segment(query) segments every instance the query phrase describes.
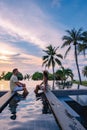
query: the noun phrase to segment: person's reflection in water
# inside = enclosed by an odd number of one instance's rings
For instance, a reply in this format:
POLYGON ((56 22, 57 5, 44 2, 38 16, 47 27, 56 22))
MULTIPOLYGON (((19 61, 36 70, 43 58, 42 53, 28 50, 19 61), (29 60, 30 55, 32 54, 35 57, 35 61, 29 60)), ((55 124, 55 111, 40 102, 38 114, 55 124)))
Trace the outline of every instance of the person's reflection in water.
POLYGON ((24 99, 23 94, 21 94, 17 93, 11 100, 9 103, 9 110, 10 110, 12 115, 9 117, 13 120, 15 120, 17 116, 16 113, 16 111, 18 104, 21 100, 25 100, 25 97, 24 99))
POLYGON ((43 106, 42 110, 42 114, 49 114, 47 113, 51 114, 51 110, 47 100, 43 92, 37 94, 37 98, 38 100, 41 99, 42 101, 43 106))
POLYGON ((49 114, 47 113, 51 114, 51 110, 47 100, 44 94, 42 96, 42 102, 43 106, 42 113, 45 114, 49 114))

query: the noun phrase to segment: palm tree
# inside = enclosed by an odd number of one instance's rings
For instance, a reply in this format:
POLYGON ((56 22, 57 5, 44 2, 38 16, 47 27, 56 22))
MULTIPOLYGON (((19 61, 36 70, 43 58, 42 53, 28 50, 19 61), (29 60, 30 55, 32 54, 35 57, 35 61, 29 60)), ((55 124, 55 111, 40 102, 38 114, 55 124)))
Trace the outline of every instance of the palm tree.
POLYGON ((87 66, 85 66, 82 71, 83 74, 86 78, 87 76, 87 66))
POLYGON ((58 76, 61 80, 63 84, 64 84, 66 80, 70 77, 72 81, 73 79, 73 75, 74 77, 72 70, 68 68, 66 70, 64 67, 60 67, 62 68, 56 71, 56 76, 58 76))
POLYGON ((61 66, 62 64, 60 60, 59 61, 59 57, 61 59, 63 59, 63 56, 61 54, 57 54, 57 49, 60 47, 56 47, 58 48, 51 46, 53 45, 50 45, 46 47, 46 50, 42 50, 46 53, 46 55, 42 57, 43 61, 42 67, 44 64, 46 68, 47 67, 50 68, 48 67, 52 66, 53 76, 54 77, 53 82, 53 90, 54 88, 54 79, 55 81, 54 71, 55 65, 56 63, 61 66))
POLYGON ((79 78, 80 84, 82 84, 80 72, 78 62, 77 49, 78 46, 81 41, 82 33, 82 29, 81 28, 78 30, 75 29, 69 30, 66 31, 68 35, 63 36, 64 44, 63 43, 62 47, 69 46, 65 54, 65 58, 67 55, 67 54, 70 50, 73 44, 74 48, 74 52, 75 60, 77 68, 79 78))
POLYGON ((65 79, 68 79, 70 76, 71 80, 73 80, 73 75, 74 77, 72 70, 68 68, 66 70, 63 66, 62 69, 64 76, 65 74, 65 79))

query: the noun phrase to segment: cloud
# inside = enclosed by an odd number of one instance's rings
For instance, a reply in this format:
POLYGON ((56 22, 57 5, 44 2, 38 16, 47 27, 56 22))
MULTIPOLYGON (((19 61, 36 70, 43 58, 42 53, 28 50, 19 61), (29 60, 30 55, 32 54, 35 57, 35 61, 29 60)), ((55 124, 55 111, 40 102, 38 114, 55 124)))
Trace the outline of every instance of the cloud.
POLYGON ((6 43, 2 43, 2 47, 0 49, 0 71, 10 71, 14 68, 16 67, 18 68, 23 72, 30 70, 31 73, 31 71, 37 69, 35 70, 40 69, 41 71, 42 63, 42 59, 36 56, 30 55, 25 52, 19 48, 18 48, 14 46, 12 46, 6 43))
MULTIPOLYGON (((51 44, 54 46, 60 46, 62 45, 62 41, 61 39, 64 34, 64 31, 66 27, 59 22, 60 21, 54 22, 52 14, 51 16, 39 6, 34 2, 29 0, 28 2, 28 0, 16 1, 7 0, 5 1, 1 0, 0 3, 0 47, 1 45, 0 52, 0 56, 2 56, 0 60, 0 65, 1 71, 5 69, 6 66, 6 70, 10 70, 15 67, 21 68, 20 69, 21 71, 25 71, 25 72, 29 71, 31 72, 37 70, 42 70, 42 62, 41 58, 42 52, 38 55, 40 56, 38 58, 34 53, 34 52, 36 48, 35 47, 42 49, 44 49, 47 45, 51 44), (33 45, 32 50, 30 46, 28 49, 28 45, 26 49, 26 44, 31 44, 33 45), (23 44, 23 47, 21 47, 21 44, 23 44), (33 52, 30 54, 30 50, 33 52), (26 41, 23 43, 21 42, 26 41), (27 49, 28 51, 25 50, 27 49)), ((73 49, 72 50, 68 56, 63 62, 64 66, 75 69, 74 66, 75 66, 75 62, 74 58, 73 49)), ((60 0, 51 0, 53 7, 59 7, 61 3, 60 4, 60 0)), ((63 56, 66 50, 65 48, 63 49, 58 50, 58 53, 61 53, 63 56)), ((85 63, 86 65, 86 60, 85 63)))
POLYGON ((56 23, 52 22, 52 19, 42 11, 40 7, 39 7, 35 4, 30 2, 26 8, 24 6, 22 10, 19 6, 15 7, 16 5, 12 6, 14 5, 9 6, 9 5, 3 2, 3 4, 1 4, 2 10, 0 12, 0 26, 7 31, 7 33, 13 37, 17 38, 22 39, 28 42, 38 46, 38 47, 43 48, 49 44, 50 43, 54 44, 55 45, 61 43, 61 36, 63 32, 59 29, 55 27, 54 28, 54 24, 56 23), (16 10, 13 9, 16 8, 16 10), (33 11, 32 9, 33 7, 33 11), (27 16, 26 14, 27 12, 27 16))

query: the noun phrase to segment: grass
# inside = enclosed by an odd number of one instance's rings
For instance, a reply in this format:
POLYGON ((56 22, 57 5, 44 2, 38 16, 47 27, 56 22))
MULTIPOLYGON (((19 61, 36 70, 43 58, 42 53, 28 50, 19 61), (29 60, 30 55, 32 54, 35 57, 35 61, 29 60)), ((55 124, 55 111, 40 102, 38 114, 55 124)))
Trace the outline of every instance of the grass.
MULTIPOLYGON (((82 85, 85 86, 87 86, 87 81, 82 81, 82 85)), ((73 80, 73 83, 80 84, 78 80, 73 80)))

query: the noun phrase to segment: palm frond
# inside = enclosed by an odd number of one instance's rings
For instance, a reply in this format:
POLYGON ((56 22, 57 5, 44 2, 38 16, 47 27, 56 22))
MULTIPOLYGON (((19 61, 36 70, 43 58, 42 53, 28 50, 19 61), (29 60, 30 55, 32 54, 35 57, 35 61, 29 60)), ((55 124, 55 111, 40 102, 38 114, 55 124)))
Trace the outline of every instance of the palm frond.
POLYGON ((48 69, 51 65, 52 61, 51 57, 48 62, 48 69))
MULTIPOLYGON (((73 41, 73 39, 69 37, 70 38, 66 37, 69 39, 66 39, 61 47, 62 48, 66 46, 69 46, 73 41)), ((64 35, 64 37, 65 37, 65 36, 64 35)))
POLYGON ((48 59, 46 59, 42 64, 43 67, 48 61, 48 59))
POLYGON ((46 55, 42 57, 43 60, 48 59, 48 57, 50 56, 46 55))
POLYGON ((77 36, 81 35, 83 30, 83 28, 80 28, 77 32, 77 36))
POLYGON ((55 55, 59 58, 63 59, 63 56, 60 54, 55 55))
POLYGON ((82 33, 82 37, 83 43, 86 43, 87 45, 87 31, 85 31, 82 33))
POLYGON ((71 37, 72 30, 74 29, 70 30, 66 30, 67 34, 69 34, 71 37))
POLYGON ((42 51, 49 55, 49 50, 44 50, 42 51))
POLYGON ((72 37, 66 35, 62 37, 62 40, 68 41, 66 40, 72 41, 72 37))
POLYGON ((65 59, 67 55, 71 48, 71 47, 70 45, 66 52, 64 56, 65 59))
POLYGON ((59 46, 55 48, 54 51, 56 52, 59 47, 59 46))
POLYGON ((61 61, 56 58, 55 57, 55 62, 56 60, 57 64, 61 66, 62 65, 61 61))
POLYGON ((85 56, 87 48, 87 44, 83 43, 84 44, 80 44, 78 45, 78 49, 79 55, 82 51, 84 55, 85 56))

